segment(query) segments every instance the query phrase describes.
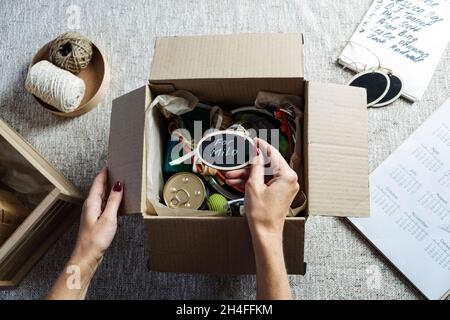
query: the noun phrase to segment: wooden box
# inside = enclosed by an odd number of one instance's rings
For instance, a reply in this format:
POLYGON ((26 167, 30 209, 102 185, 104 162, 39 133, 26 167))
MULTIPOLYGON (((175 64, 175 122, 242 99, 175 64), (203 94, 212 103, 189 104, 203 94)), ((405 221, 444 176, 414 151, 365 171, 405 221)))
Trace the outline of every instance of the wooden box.
POLYGON ((0 119, 0 279, 0 289, 12 288, 18 285, 34 265, 57 239, 74 221, 81 211, 82 196, 78 190, 57 171, 29 144, 16 132, 0 119))

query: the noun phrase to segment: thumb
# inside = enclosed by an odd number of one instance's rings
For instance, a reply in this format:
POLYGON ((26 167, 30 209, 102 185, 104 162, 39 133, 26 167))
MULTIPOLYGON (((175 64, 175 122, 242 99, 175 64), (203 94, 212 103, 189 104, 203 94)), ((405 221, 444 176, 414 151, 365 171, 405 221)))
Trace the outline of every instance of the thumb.
POLYGON ((255 185, 263 185, 264 183, 264 161, 261 150, 258 148, 256 142, 254 145, 253 156, 253 158, 251 162, 251 164, 248 181, 249 182, 255 185))
POLYGON ((102 214, 101 218, 116 220, 117 218, 118 211, 123 197, 123 186, 121 182, 117 181, 114 186, 108 198, 108 200, 104 210, 102 214))

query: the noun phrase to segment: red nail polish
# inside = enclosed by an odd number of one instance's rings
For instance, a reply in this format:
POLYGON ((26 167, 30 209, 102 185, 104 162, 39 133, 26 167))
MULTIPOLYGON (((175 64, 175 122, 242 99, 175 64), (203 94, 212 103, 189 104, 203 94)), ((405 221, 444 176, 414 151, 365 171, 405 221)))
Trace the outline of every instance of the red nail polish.
POLYGON ((118 181, 114 184, 113 191, 116 192, 121 192, 122 190, 122 185, 120 181, 118 181))

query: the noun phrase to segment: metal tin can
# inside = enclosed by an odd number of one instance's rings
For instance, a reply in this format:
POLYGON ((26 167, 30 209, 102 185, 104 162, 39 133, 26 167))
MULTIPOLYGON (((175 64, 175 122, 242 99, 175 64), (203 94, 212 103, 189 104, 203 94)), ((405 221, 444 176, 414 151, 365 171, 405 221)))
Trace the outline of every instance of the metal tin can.
POLYGON ((163 192, 164 201, 169 208, 180 208, 197 210, 203 207, 207 199, 207 190, 201 178, 192 173, 182 172, 184 173, 178 173, 172 176, 165 184, 163 192))

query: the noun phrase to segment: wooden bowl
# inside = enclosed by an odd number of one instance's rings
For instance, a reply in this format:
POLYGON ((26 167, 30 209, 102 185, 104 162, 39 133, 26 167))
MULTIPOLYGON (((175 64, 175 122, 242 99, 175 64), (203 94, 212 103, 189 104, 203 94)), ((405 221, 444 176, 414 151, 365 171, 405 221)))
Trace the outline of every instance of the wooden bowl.
MULTIPOLYGON (((65 117, 77 117, 90 111, 96 107, 105 97, 109 86, 110 78, 110 72, 108 62, 100 50, 93 44, 93 57, 86 69, 75 75, 84 80, 86 87, 85 95, 77 109, 71 112, 65 113, 49 105, 33 95, 40 105, 41 105, 50 112, 58 116, 65 117)), ((50 42, 43 46, 34 57, 31 63, 30 68, 35 64, 43 60, 49 60, 49 50, 52 42, 50 42)))

